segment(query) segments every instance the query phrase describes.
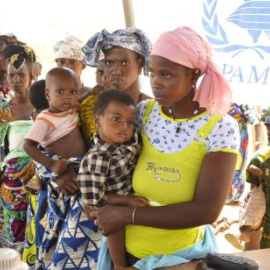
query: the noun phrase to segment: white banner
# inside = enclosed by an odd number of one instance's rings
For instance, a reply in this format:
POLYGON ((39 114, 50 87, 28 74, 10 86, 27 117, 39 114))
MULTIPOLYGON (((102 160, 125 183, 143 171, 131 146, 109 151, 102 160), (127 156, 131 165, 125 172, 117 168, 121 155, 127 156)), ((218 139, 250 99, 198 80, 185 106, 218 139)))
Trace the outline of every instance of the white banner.
POLYGON ((270 1, 249 0, 243 1, 234 1, 228 5, 227 1, 207 0, 203 3, 202 26, 206 38, 212 45, 215 59, 219 64, 223 73, 229 81, 234 94, 234 100, 239 103, 247 103, 257 105, 270 106, 270 77, 269 73, 270 65, 270 1))
MULTIPOLYGON (((230 83, 233 93, 233 98, 235 102, 255 105, 270 106, 270 0, 186 0, 133 0, 135 26, 145 31, 154 42, 161 33, 185 25, 193 28, 209 41, 213 48, 213 57, 230 83)), ((35 0, 28 0, 26 6, 24 1, 12 0, 0 0, 0 25, 2 34, 12 32, 35 49, 43 66, 43 75, 55 64, 52 58, 52 46, 61 37, 60 33, 68 32, 86 42, 89 37, 104 28, 110 31, 125 27, 122 0, 77 0, 75 6, 66 4, 63 0, 55 1, 51 0, 39 1, 38 7, 35 0), (27 12, 29 6, 36 7, 36 11, 29 16, 20 17, 27 12), (64 15, 59 16, 59 11, 64 6, 64 15), (12 10, 12 20, 9 14, 6 10, 12 10)), ((87 69, 84 73, 86 85, 92 86, 95 82, 93 70, 87 69)), ((148 78, 143 78, 142 83, 142 90, 151 95, 151 91, 148 78)))

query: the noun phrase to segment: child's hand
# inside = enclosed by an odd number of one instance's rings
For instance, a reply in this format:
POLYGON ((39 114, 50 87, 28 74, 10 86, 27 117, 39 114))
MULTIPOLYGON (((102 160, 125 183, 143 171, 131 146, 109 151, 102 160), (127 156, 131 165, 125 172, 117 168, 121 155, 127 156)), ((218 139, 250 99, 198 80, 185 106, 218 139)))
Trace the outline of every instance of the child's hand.
POLYGON ((221 221, 216 224, 212 224, 212 225, 215 229, 215 234, 216 236, 219 232, 223 232, 229 229, 231 226, 230 222, 225 218, 223 218, 222 221, 221 221))
POLYGON ((83 206, 82 204, 83 210, 88 218, 88 219, 93 220, 90 215, 91 212, 95 210, 95 207, 89 205, 83 202, 83 206))
POLYGON ((105 91, 106 90, 104 86, 100 85, 97 85, 92 88, 92 93, 93 95, 97 95, 101 92, 105 91))
POLYGON ((51 170, 60 174, 62 174, 66 172, 68 168, 67 159, 62 159, 60 160, 56 160, 58 161, 53 160, 52 163, 51 167, 50 168, 51 170))
POLYGON ((261 177, 263 176, 263 171, 258 167, 254 165, 250 165, 248 168, 248 171, 253 175, 255 175, 261 177))
POLYGON ((129 196, 128 195, 129 199, 128 205, 134 207, 142 207, 149 206, 149 204, 148 200, 143 197, 139 196, 129 196))

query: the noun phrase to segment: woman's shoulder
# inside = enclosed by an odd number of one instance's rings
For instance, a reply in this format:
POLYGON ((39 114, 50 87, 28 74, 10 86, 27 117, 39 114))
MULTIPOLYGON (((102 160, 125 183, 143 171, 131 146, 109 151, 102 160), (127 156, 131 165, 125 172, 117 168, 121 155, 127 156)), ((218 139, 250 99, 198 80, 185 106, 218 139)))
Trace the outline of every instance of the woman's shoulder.
POLYGON ((156 106, 154 105, 158 103, 154 100, 156 99, 152 99, 150 96, 149 98, 147 98, 143 100, 138 103, 137 108, 140 110, 147 110, 145 109, 149 106, 156 106))
POLYGON ((231 115, 227 114, 225 115, 220 117, 220 120, 217 122, 220 124, 222 123, 226 125, 232 125, 238 127, 238 123, 231 115))
POLYGON ((216 133, 221 134, 231 134, 229 133, 236 134, 240 134, 239 127, 239 126, 236 120, 231 116, 227 114, 228 115, 220 116, 219 116, 218 120, 213 129, 211 133, 214 134, 216 133))
POLYGON ((215 125, 210 133, 209 138, 208 136, 211 151, 213 151, 225 149, 230 149, 234 151, 239 149, 240 137, 239 127, 237 121, 234 119, 229 115, 223 115, 225 116, 220 116, 219 119, 215 125))

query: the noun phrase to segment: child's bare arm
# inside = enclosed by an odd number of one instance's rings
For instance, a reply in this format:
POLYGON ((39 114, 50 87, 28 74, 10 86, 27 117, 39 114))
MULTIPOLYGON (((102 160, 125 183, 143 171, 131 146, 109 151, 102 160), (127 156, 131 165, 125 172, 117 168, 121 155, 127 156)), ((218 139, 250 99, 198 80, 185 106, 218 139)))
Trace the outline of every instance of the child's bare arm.
POLYGON ((47 168, 51 169, 53 171, 60 173, 64 173, 67 169, 67 160, 65 159, 63 159, 55 161, 48 157, 43 154, 38 148, 38 142, 29 139, 25 139, 24 145, 24 149, 25 151, 32 159, 41 164, 47 168))
POLYGON ((78 98, 78 102, 80 103, 90 95, 98 95, 100 92, 105 90, 105 87, 101 85, 97 85, 92 88, 88 87, 86 88, 86 92, 83 94, 78 98))
POLYGON ((108 199, 107 203, 110 204, 126 206, 130 206, 134 207, 138 206, 143 207, 150 205, 149 204, 148 200, 143 197, 140 196, 124 195, 110 194, 108 198, 108 199))

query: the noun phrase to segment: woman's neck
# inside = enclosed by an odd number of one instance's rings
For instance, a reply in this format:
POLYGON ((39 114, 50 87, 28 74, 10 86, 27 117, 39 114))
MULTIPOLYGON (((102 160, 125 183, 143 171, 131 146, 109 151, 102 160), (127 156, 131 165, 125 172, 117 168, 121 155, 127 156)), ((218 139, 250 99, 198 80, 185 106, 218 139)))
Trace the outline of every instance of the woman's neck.
POLYGON ((15 93, 14 97, 12 98, 11 103, 14 105, 31 104, 29 97, 29 94, 27 90, 27 93, 15 93))
POLYGON ((179 119, 188 118, 193 116, 194 115, 200 114, 206 111, 206 109, 205 108, 201 108, 198 102, 197 101, 193 101, 194 95, 194 93, 192 92, 187 96, 181 100, 172 105, 172 106, 164 108, 164 113, 170 116, 172 112, 174 117, 174 118, 179 119))
POLYGON ((187 103, 179 105, 175 105, 169 108, 168 109, 168 113, 172 112, 175 118, 178 119, 188 118, 194 116, 192 115, 200 113, 202 112, 202 108, 199 108, 199 103, 194 101, 190 102, 192 103, 187 103))
POLYGON ((133 85, 128 89, 125 91, 128 92, 135 102, 137 105, 141 100, 141 93, 139 89, 139 86, 138 81, 137 83, 133 85))

